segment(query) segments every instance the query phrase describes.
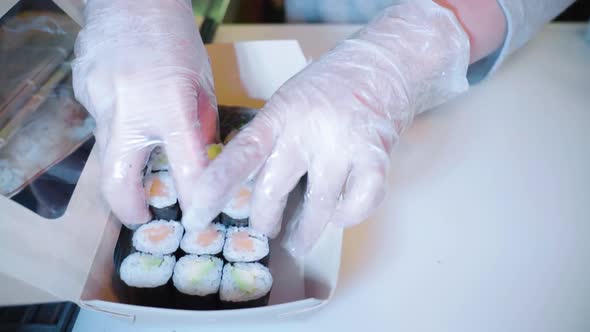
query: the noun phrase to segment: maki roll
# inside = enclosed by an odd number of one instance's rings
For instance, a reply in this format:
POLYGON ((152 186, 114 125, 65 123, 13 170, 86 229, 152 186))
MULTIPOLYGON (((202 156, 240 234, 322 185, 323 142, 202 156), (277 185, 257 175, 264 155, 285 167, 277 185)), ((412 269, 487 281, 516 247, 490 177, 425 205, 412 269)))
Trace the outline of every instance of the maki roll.
POLYGON ((168 159, 166 154, 163 148, 158 146, 151 152, 148 164, 148 172, 168 171, 170 167, 168 159))
POLYGON ((237 193, 234 195, 222 211, 221 216, 221 222, 228 227, 233 226, 239 226, 243 227, 248 226, 250 213, 250 206, 253 189, 253 181, 248 181, 238 189, 237 193))
POLYGON ((174 253, 178 248, 184 231, 182 226, 179 222, 162 220, 156 220, 142 225, 134 232, 132 240, 133 245, 136 250, 147 253, 158 255, 165 255, 174 253))
POLYGON ((223 269, 223 275, 220 287, 220 299, 224 308, 229 309, 234 309, 258 307, 267 305, 268 303, 273 282, 272 276, 268 268, 258 263, 227 263, 223 269))
POLYGON ((218 294, 222 276, 223 261, 217 257, 206 255, 202 256, 194 255, 188 255, 179 259, 174 269, 173 279, 173 283, 176 289, 176 293, 175 300, 177 308, 199 310, 206 310, 217 309, 220 305, 218 294))
POLYGON ((169 281, 171 278, 176 259, 172 256, 168 255, 164 256, 156 256, 144 253, 136 252, 126 257, 121 264, 119 271, 119 275, 125 286, 129 299, 132 304, 160 307, 171 307, 173 303, 173 290, 169 281))
POLYGON ((217 255, 221 253, 225 242, 226 228, 224 225, 217 223, 211 223, 206 229, 199 231, 187 232, 183 237, 180 243, 180 246, 183 251, 189 254, 208 255, 217 255))
POLYGON ((269 242, 266 236, 248 227, 232 227, 227 230, 223 253, 225 259, 229 262, 255 262, 259 261, 264 264, 268 261, 269 253, 269 242))
POLYGON ((144 177, 144 187, 145 193, 150 209, 154 216, 154 219, 175 220, 180 220, 180 209, 178 204, 177 195, 171 174, 165 171, 148 174, 144 177))

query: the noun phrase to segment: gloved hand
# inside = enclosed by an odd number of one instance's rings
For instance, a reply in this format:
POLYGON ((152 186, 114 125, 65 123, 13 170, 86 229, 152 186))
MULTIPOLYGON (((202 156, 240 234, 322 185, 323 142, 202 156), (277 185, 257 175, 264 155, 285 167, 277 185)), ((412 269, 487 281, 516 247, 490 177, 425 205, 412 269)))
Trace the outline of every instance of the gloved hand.
POLYGON ((149 221, 150 217, 143 189, 141 172, 152 149, 159 144, 163 145, 167 153, 182 209, 188 209, 191 203, 191 193, 198 177, 208 162, 204 146, 217 140, 217 114, 212 75, 206 52, 193 17, 190 0, 153 0, 139 1, 117 0, 88 0, 85 12, 85 25, 78 37, 75 50, 76 58, 73 64, 73 84, 76 97, 87 109, 97 121, 96 137, 102 165, 102 190, 113 211, 124 224, 134 224, 149 221))
POLYGON ((445 102, 468 88, 466 73, 469 62, 469 39, 452 12, 430 1, 415 1, 410 4, 391 7, 366 27, 285 83, 250 124, 237 135, 211 164, 199 179, 193 199, 195 203, 184 219, 186 229, 203 227, 217 214, 240 183, 252 173, 258 171, 251 209, 251 222, 254 227, 272 237, 278 233, 288 194, 303 175, 307 173, 307 186, 304 203, 293 231, 287 234, 286 247, 296 254, 303 254, 314 244, 328 222, 344 227, 356 224, 368 217, 384 198, 392 148, 405 128, 409 126, 415 114, 445 102))

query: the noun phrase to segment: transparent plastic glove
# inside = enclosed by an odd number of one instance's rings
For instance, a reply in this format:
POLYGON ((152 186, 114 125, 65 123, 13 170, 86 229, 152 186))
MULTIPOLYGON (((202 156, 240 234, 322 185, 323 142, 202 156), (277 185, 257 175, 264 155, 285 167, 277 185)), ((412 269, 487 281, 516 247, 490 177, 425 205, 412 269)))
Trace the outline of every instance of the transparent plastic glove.
POLYGON ((185 225, 188 229, 202 227, 220 210, 236 187, 253 172, 258 172, 251 207, 251 222, 254 227, 272 237, 278 233, 288 194, 307 172, 307 187, 303 206, 292 229, 288 231, 285 244, 294 254, 302 254, 311 248, 329 222, 344 227, 356 224, 367 218, 383 199, 386 191, 386 179, 393 145, 417 113, 445 102, 468 88, 466 73, 469 61, 469 39, 452 12, 430 1, 416 1, 410 4, 390 7, 379 17, 351 38, 345 41, 283 85, 250 124, 237 135, 211 164, 199 180, 194 199, 198 203, 186 214, 185 225))
POLYGON ((212 75, 206 52, 193 17, 190 0, 155 0, 139 1, 117 0, 89 0, 85 12, 85 25, 76 42, 76 58, 73 64, 73 83, 76 96, 97 121, 96 137, 102 165, 102 187, 104 194, 114 213, 126 224, 144 223, 150 219, 142 184, 142 170, 152 149, 157 145, 163 145, 168 155, 181 207, 186 210, 190 206, 192 189, 198 177, 208 162, 204 146, 216 140, 217 130, 217 114, 212 75))

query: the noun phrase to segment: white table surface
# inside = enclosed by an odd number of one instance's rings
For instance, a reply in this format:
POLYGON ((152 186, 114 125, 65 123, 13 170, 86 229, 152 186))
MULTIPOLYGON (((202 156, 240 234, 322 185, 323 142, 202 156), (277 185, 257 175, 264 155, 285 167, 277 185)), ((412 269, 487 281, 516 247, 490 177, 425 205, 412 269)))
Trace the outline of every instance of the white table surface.
MULTIPOLYGON (((473 88, 466 95, 417 119, 414 126, 405 134, 395 153, 389 198, 375 217, 345 233, 340 280, 335 296, 329 305, 309 318, 273 324, 207 327, 173 326, 158 329, 128 324, 98 313, 82 310, 73 331, 192 331, 196 330, 251 331, 353 330, 424 331, 590 331, 590 44, 583 39, 584 25, 551 25, 530 44, 511 58, 495 77, 473 88)), ((349 26, 222 26, 216 40, 226 42, 250 39, 298 39, 307 55, 315 58, 357 28, 349 26)))

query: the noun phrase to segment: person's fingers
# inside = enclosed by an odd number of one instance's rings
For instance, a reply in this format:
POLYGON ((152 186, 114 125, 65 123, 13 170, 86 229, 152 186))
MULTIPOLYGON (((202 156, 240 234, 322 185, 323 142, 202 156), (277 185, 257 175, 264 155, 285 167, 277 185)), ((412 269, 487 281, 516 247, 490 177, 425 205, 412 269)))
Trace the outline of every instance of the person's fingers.
POLYGON ((99 154, 103 160, 105 155, 108 142, 110 136, 110 132, 109 127, 105 126, 96 126, 94 130, 95 146, 96 144, 99 154))
POLYGON ((385 197, 387 185, 386 186, 388 164, 376 162, 374 163, 364 163, 354 166, 347 181, 342 197, 331 220, 333 224, 343 227, 349 227, 360 223, 370 216, 373 211, 378 207, 385 197))
POLYGON ((295 228, 286 236, 283 246, 295 256, 303 255, 311 249, 319 237, 330 220, 338 204, 339 199, 349 171, 348 165, 334 160, 319 161, 308 170, 308 180, 304 203, 301 213, 297 218, 295 228))
POLYGON ((176 189, 181 209, 184 211, 190 208, 192 200, 192 194, 199 178, 208 163, 207 155, 205 149, 206 142, 204 141, 200 131, 200 124, 196 110, 192 112, 179 113, 187 117, 181 121, 175 121, 180 127, 173 128, 163 127, 168 128, 167 132, 161 133, 176 189))
POLYGON ((268 114, 261 112, 225 147, 223 152, 209 165, 199 178, 192 194, 192 204, 183 216, 182 221, 187 230, 198 229, 205 227, 217 216, 240 185, 263 164, 271 152, 274 144, 274 131, 276 127, 274 120, 268 114))
POLYGON ((279 140, 275 146, 273 151, 262 168, 257 177, 251 205, 250 220, 251 226, 258 231, 263 233, 272 238, 280 233, 283 212, 290 192, 297 184, 299 180, 306 172, 306 166, 297 149, 298 147, 282 142, 279 140))
POLYGON ((209 83, 204 82, 206 86, 201 86, 201 90, 199 90, 197 98, 197 104, 199 116, 200 128, 200 135, 203 141, 207 144, 212 144, 220 141, 219 136, 219 126, 217 104, 215 96, 213 92, 207 92, 213 89, 211 85, 209 88, 209 83))
POLYGON ((104 195, 114 213, 122 223, 128 225, 144 223, 150 220, 151 216, 146 201, 142 178, 142 171, 147 160, 150 149, 147 143, 142 145, 143 138, 135 142, 131 139, 122 140, 115 132, 114 135, 109 141, 104 152, 102 172, 102 187, 104 195), (134 143, 133 147, 129 146, 130 142, 134 143))

